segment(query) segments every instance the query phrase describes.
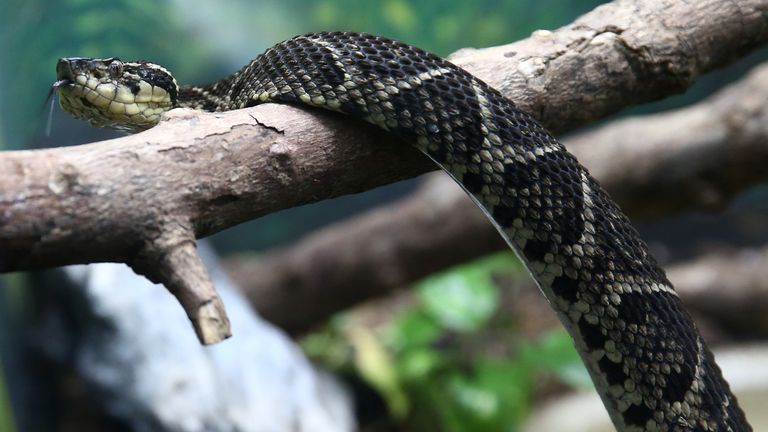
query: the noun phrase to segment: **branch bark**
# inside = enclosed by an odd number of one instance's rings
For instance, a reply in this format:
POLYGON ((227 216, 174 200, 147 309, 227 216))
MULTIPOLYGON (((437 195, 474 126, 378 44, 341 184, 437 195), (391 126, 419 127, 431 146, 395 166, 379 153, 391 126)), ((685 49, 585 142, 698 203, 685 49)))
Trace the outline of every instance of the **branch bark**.
MULTIPOLYGON (((220 114, 176 112, 164 123, 143 134, 84 146, 35 151, 5 152, 0 157, 0 264, 1 272, 24 270, 69 264, 108 261, 127 262, 138 272, 166 285, 180 299, 203 341, 212 343, 230 334, 224 309, 190 244, 195 239, 276 210, 370 188, 426 172, 433 167, 409 147, 387 145, 392 139, 363 125, 351 124, 336 115, 263 104, 252 109, 220 114)), ((768 3, 764 0, 705 0, 685 3, 674 0, 620 0, 598 8, 555 32, 538 31, 530 38, 507 46, 458 52, 452 59, 484 79, 531 112, 557 133, 606 115, 627 105, 659 98, 686 88, 697 76, 727 62, 768 40, 768 3)))
POLYGON ((708 255, 687 263, 672 266, 668 271, 668 276, 675 285, 687 307, 711 318, 733 334, 763 340, 768 334, 768 317, 765 312, 768 308, 768 251, 768 246, 758 249, 748 249, 708 255))
MULTIPOLYGON (((386 294, 433 272, 507 247, 484 216, 448 176, 437 174, 412 195, 396 203, 321 230, 292 246, 257 258, 233 258, 227 261, 230 272, 265 318, 294 333, 302 332, 333 313, 370 298, 386 294)), ((590 170, 632 218, 653 218, 666 216, 681 210, 721 208, 741 191, 768 179, 768 89, 768 64, 757 67, 745 78, 699 104, 676 111, 621 120, 567 139, 564 143, 590 170)))

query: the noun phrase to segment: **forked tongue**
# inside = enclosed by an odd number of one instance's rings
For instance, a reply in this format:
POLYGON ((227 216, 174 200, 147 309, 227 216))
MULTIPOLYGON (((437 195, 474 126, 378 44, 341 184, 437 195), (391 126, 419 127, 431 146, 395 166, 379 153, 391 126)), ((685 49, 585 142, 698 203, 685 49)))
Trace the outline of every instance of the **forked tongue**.
POLYGON ((43 110, 50 99, 50 104, 46 126, 45 132, 47 137, 50 137, 52 125, 52 119, 55 100, 53 96, 57 88, 63 85, 69 84, 71 81, 67 79, 61 79, 63 80, 58 80, 53 83, 50 89, 42 107, 43 110))

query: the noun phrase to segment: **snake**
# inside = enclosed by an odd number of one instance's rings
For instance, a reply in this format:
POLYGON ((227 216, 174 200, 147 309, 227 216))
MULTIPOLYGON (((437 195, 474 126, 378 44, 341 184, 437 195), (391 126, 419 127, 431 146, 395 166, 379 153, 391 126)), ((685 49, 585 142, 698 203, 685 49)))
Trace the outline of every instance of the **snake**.
POLYGON ((481 208, 513 251, 518 255, 568 331, 617 431, 748 431, 752 430, 699 331, 665 274, 632 224, 598 183, 549 131, 505 96, 465 70, 440 57, 413 46, 376 35, 353 32, 320 32, 299 36, 280 42, 229 76, 203 86, 180 85, 166 68, 148 61, 123 61, 118 58, 63 58, 58 61, 54 86, 63 110, 96 126, 136 133, 159 124, 163 112, 180 107, 217 112, 244 108, 268 102, 294 104, 328 109, 373 124, 419 149, 454 179, 481 208))

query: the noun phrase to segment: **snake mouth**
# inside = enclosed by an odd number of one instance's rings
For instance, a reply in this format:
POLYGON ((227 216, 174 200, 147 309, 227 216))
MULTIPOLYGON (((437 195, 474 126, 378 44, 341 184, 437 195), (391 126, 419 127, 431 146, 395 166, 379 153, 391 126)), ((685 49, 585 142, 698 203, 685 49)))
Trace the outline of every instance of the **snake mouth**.
POLYGON ((56 91, 60 88, 72 85, 74 83, 71 79, 67 78, 63 79, 59 79, 53 83, 49 92, 49 98, 56 91))
POLYGON ((65 88, 74 84, 74 78, 72 69, 69 63, 69 59, 62 58, 58 60, 56 70, 57 80, 53 83, 51 87, 48 95, 48 99, 57 91, 61 88, 65 88))
POLYGON ((75 83, 75 78, 77 75, 81 75, 86 71, 94 67, 88 59, 78 58, 60 58, 57 63, 56 68, 56 73, 57 81, 55 81, 52 88, 56 89, 63 86, 70 85, 75 83))
POLYGON ((86 75, 87 71, 93 67, 87 59, 77 58, 62 58, 57 61, 56 72, 57 79, 52 85, 49 93, 49 97, 56 91, 60 97, 65 97, 69 94, 77 94, 82 93, 85 89, 87 80, 86 75))

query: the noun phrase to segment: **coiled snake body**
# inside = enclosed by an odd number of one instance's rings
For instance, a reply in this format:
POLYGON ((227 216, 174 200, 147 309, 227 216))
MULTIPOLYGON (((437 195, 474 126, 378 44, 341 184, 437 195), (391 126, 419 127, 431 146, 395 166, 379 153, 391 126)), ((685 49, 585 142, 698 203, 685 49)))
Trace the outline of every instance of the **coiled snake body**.
POLYGON ((180 86, 164 68, 147 62, 124 63, 117 59, 61 59, 57 67, 60 102, 65 110, 96 125, 134 131, 153 127, 162 112, 177 106, 216 111, 237 109, 265 102, 299 103, 333 110, 368 121, 414 144, 450 174, 486 212, 508 243, 518 253, 571 334, 616 427, 623 431, 746 431, 751 430, 705 344, 672 287, 631 224, 591 176, 546 129, 494 89, 448 61, 408 45, 368 34, 339 32, 309 34, 281 42, 231 76, 203 87, 180 86))

